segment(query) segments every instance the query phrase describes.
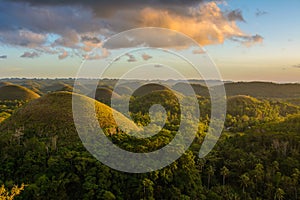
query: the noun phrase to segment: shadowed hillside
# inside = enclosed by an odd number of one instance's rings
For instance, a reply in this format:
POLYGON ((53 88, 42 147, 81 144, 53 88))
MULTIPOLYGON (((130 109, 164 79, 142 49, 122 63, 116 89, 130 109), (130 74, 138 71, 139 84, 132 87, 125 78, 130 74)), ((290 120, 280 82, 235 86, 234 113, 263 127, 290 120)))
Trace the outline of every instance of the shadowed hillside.
POLYGON ((62 82, 56 82, 58 83, 51 84, 42 88, 41 89, 42 92, 45 93, 60 91, 66 91, 70 92, 73 91, 73 87, 69 85, 62 82))
MULTIPOLYGON (((198 84, 190 84, 190 85, 193 89, 196 95, 207 97, 209 96, 208 88, 205 86, 198 84)), ((184 94, 189 95, 193 95, 193 93, 187 93, 186 88, 187 88, 187 84, 185 83, 178 83, 176 84, 172 87, 172 88, 177 91, 184 94)))
POLYGON ((135 90, 132 96, 136 96, 134 97, 140 96, 144 96, 153 92, 158 91, 167 90, 171 90, 167 87, 159 84, 151 83, 149 84, 147 84, 142 86, 135 90))
POLYGON ((90 93, 88 96, 92 98, 94 98, 98 101, 103 103, 107 105, 110 105, 111 104, 111 100, 112 96, 114 98, 120 98, 120 95, 119 95, 111 90, 111 89, 104 87, 99 87, 101 88, 97 88, 95 93, 90 93))
POLYGON ((42 93, 40 89, 44 86, 43 85, 42 83, 38 83, 37 81, 33 80, 25 80, 25 81, 18 83, 15 84, 23 85, 22 86, 27 88, 31 90, 40 95, 43 95, 43 91, 42 93))
POLYGON ((300 97, 300 84, 279 84, 264 82, 241 82, 237 83, 229 83, 225 84, 225 88, 228 96, 241 95, 247 95, 252 96, 258 98, 293 98, 300 97))

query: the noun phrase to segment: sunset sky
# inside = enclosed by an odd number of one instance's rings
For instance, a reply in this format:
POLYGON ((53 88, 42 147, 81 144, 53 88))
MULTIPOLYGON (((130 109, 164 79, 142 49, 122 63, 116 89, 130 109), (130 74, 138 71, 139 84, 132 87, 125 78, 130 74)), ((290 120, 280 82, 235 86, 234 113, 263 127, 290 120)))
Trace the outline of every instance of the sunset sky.
MULTIPOLYGON (((0 78, 13 77, 34 77, 38 78, 74 77, 84 58, 90 53, 93 48, 102 44, 103 40, 113 35, 133 28, 152 27, 166 28, 181 32, 197 41, 207 52, 219 68, 223 80, 246 81, 256 80, 282 82, 300 82, 300 0, 285 0, 248 0, 209 1, 197 0, 107 0, 103 1, 91 0, 84 1, 76 0, 0 0, 0 78)), ((105 48, 100 54, 95 55, 94 60, 108 59, 109 54, 105 48)), ((136 58, 129 54, 128 59, 122 59, 120 64, 125 65, 129 62, 135 62, 136 58)), ((154 55, 142 54, 143 60, 150 62, 154 55)))

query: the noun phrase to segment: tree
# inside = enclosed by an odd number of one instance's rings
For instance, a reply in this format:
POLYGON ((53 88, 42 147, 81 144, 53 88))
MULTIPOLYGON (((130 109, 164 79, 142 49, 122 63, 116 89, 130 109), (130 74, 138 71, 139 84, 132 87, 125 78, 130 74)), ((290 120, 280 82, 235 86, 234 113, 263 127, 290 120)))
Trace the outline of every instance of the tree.
POLYGON ((103 195, 103 199, 108 200, 115 200, 116 199, 115 195, 111 192, 109 191, 105 191, 103 195))
POLYGON ((7 191, 7 190, 4 186, 3 184, 0 188, 0 200, 12 200, 16 197, 14 196, 18 196, 21 192, 22 191, 24 190, 25 186, 23 183, 19 188, 16 184, 11 190, 12 191, 7 191))
POLYGON ((243 188, 243 193, 245 193, 245 189, 249 186, 250 182, 250 179, 247 173, 244 174, 240 176, 241 181, 241 185, 243 188))
POLYGON ((279 170, 279 163, 277 161, 273 161, 272 164, 272 173, 275 174, 275 172, 279 170))
POLYGON ((150 179, 146 178, 142 181, 143 187, 144 199, 153 199, 153 190, 154 192, 153 186, 154 184, 150 179))
POLYGON ((257 189, 258 188, 258 184, 263 180, 264 172, 264 167, 261 163, 257 163, 259 164, 256 164, 254 171, 254 177, 256 185, 257 189))
POLYGON ((285 193, 283 189, 279 188, 278 187, 275 193, 274 198, 276 200, 283 200, 284 198, 285 193))
POLYGON ((210 187, 211 176, 213 176, 215 171, 215 170, 212 165, 210 165, 207 170, 208 178, 208 190, 210 187))
POLYGON ((220 175, 221 174, 223 178, 223 185, 225 185, 225 181, 226 177, 229 173, 229 169, 225 166, 224 165, 221 169, 220 175))
POLYGON ((294 187, 295 193, 295 199, 298 199, 298 194, 297 187, 299 183, 300 171, 296 168, 295 167, 294 172, 292 175, 292 183, 294 187))

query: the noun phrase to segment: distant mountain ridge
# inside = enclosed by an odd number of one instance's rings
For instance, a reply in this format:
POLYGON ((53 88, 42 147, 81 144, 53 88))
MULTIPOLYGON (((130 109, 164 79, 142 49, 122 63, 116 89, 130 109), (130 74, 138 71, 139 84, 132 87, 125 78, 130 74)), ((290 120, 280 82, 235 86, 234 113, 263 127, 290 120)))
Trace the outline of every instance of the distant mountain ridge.
MULTIPOLYGON (((226 90, 227 96, 245 95, 250 96, 257 98, 278 98, 293 99, 296 103, 298 98, 300 98, 300 83, 284 83, 262 82, 257 81, 249 82, 233 82, 225 81, 224 84, 226 90)), ((5 83, 20 85, 32 90, 40 94, 50 92, 54 92, 60 90, 64 90, 71 91, 74 83, 74 79, 0 79, 0 82, 5 83)), ((113 89, 118 80, 116 79, 104 79, 100 80, 92 79, 83 79, 79 81, 81 84, 80 89, 83 94, 89 94, 92 90, 92 86, 97 82, 99 86, 101 85, 105 85, 113 89)), ((121 84, 123 88, 122 89, 123 91, 119 95, 126 94, 133 92, 132 89, 140 86, 146 83, 149 84, 153 83, 153 81, 137 80, 133 80, 123 81, 122 79, 123 84, 121 84)), ((188 80, 197 95, 202 96, 208 97, 209 93, 208 89, 205 85, 205 81, 201 80, 188 80)), ((161 85, 166 85, 171 88, 176 89, 180 92, 181 84, 183 83, 178 84, 175 80, 160 80, 161 85)), ((209 80, 208 83, 217 83, 211 85, 215 85, 220 82, 209 80)))

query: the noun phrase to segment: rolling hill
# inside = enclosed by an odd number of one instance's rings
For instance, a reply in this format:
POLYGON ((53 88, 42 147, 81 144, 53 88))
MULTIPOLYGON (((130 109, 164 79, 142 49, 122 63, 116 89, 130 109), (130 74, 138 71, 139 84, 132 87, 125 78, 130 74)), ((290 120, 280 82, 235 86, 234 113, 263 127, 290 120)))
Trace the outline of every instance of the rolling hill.
MULTIPOLYGON (((140 123, 143 124, 142 122, 149 120, 147 117, 145 121, 143 118, 140 118, 141 114, 144 116, 147 116, 148 116, 150 109, 153 105, 157 105, 157 104, 161 106, 165 109, 167 116, 167 123, 171 124, 174 128, 180 124, 180 115, 181 113, 179 100, 178 98, 182 99, 184 97, 180 95, 175 95, 172 90, 162 87, 158 87, 151 85, 150 89, 152 89, 151 92, 147 92, 150 90, 140 91, 140 88, 134 92, 133 96, 130 100, 129 109, 132 113, 133 118, 135 119, 136 123, 140 123), (145 94, 141 96, 137 96, 136 92, 139 94, 145 94), (165 88, 162 90, 154 90, 157 89, 162 89, 160 88, 165 88)), ((160 112, 155 111, 159 115, 160 112)))
MULTIPOLYGON (((190 84, 190 85, 193 89, 196 95, 203 96, 203 97, 207 97, 209 96, 209 92, 207 87, 199 84, 190 84)), ((173 89, 181 93, 188 95, 193 95, 193 93, 187 93, 186 89, 187 85, 186 83, 178 83, 174 85, 173 85, 172 89, 173 89)))
POLYGON ((29 89, 19 85, 7 85, 0 88, 0 100, 18 100, 27 101, 35 99, 40 97, 41 96, 29 89))
POLYGON ((115 91, 117 94, 122 95, 129 95, 133 92, 132 91, 129 87, 125 86, 118 86, 115 91))
POLYGON ((270 115, 273 109, 269 103, 270 102, 265 101, 265 102, 259 100, 253 97, 242 95, 236 95, 238 96, 233 96, 228 98, 227 101, 227 113, 233 116, 241 116, 246 115, 249 117, 255 117, 261 119, 270 115))
POLYGON ((56 83, 55 83, 42 87, 41 90, 43 93, 55 92, 60 91, 66 91, 70 92, 73 91, 73 87, 69 85, 62 82, 58 82, 56 83))
POLYGON ((258 98, 300 98, 300 84, 279 84, 267 82, 239 82, 235 83, 226 83, 225 86, 227 96, 243 95, 247 95, 252 96, 258 98))
MULTIPOLYGON (((180 110, 180 105, 178 101, 178 98, 172 91, 168 90, 157 90, 159 91, 154 91, 148 94, 134 98, 130 103, 130 110, 135 113, 135 112, 139 112, 146 113, 152 105, 156 104, 160 104, 168 110, 176 111, 176 112, 180 110)), ((182 99, 182 96, 178 96, 181 97, 182 99)))
POLYGON ((97 87, 95 94, 94 93, 90 93, 88 96, 92 98, 94 98, 98 101, 103 103, 107 105, 110 105, 111 103, 111 99, 112 97, 116 98, 120 98, 120 95, 114 92, 110 89, 106 87, 99 87, 98 89, 97 87), (94 95, 96 96, 93 96, 94 95))
POLYGON ((0 82, 0 87, 11 85, 12 85, 12 83, 4 81, 5 82, 0 82))
MULTIPOLYGON (((73 118, 72 107, 72 93, 68 92, 56 92, 54 93, 50 93, 36 100, 32 101, 20 108, 7 120, 1 125, 1 130, 7 129, 11 130, 15 129, 16 130, 20 128, 36 132, 40 134, 63 133, 68 135, 69 134, 73 135, 76 134, 73 118)), ((104 104, 82 95, 77 94, 73 94, 75 98, 79 98, 79 105, 84 109, 90 108, 95 106, 96 113, 100 126, 104 129, 117 126, 112 114, 112 109, 104 104)), ((138 130, 134 123, 133 123, 128 119, 120 113, 117 113, 117 117, 120 118, 121 123, 127 125, 125 126, 129 131, 129 129, 138 130)), ((94 113, 89 113, 87 109, 87 113, 85 113, 85 117, 94 116, 94 113)))
POLYGON ((133 94, 132 95, 132 96, 137 97, 139 97, 147 95, 153 93, 151 92, 160 91, 169 90, 170 92, 170 89, 166 86, 154 83, 148 83, 150 84, 146 84, 142 86, 135 90, 133 94))

